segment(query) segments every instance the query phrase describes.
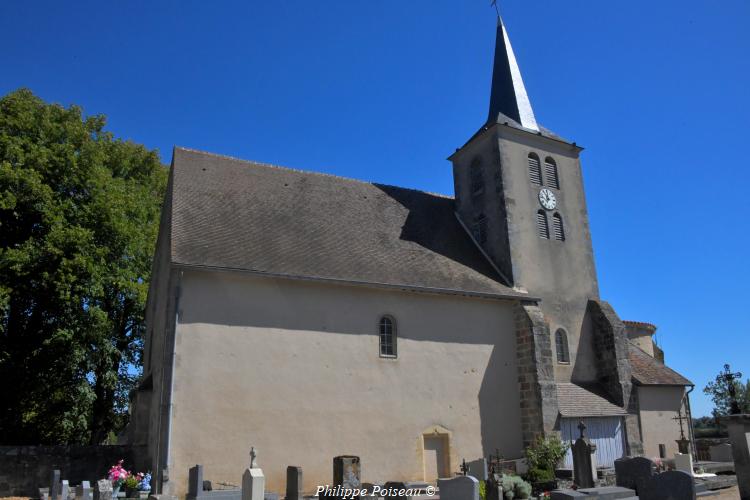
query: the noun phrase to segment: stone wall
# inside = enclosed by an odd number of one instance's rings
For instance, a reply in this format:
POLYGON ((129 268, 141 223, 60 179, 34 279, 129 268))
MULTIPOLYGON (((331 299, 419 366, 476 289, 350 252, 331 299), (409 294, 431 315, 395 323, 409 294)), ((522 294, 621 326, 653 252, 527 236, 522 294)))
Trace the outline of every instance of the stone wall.
POLYGON ((0 446, 0 497, 11 496, 23 496, 38 497, 38 487, 47 487, 51 471, 58 468, 61 472, 61 478, 69 480, 71 485, 80 484, 84 479, 94 484, 96 480, 105 477, 110 466, 124 458, 126 469, 132 469, 136 452, 133 447, 124 445, 101 446, 0 446))
POLYGON ((628 356, 628 343, 625 326, 609 303, 601 300, 590 300, 588 304, 587 313, 590 317, 594 328, 593 340, 598 379, 613 401, 628 411, 625 421, 628 448, 627 452, 629 456, 639 456, 643 454, 643 445, 638 420, 638 404, 637 393, 633 393, 632 380, 632 374, 628 356))
POLYGON ((525 447, 531 444, 537 435, 551 433, 556 429, 559 412, 549 329, 539 306, 531 303, 517 305, 515 315, 517 342, 518 376, 520 399, 522 436, 525 447))

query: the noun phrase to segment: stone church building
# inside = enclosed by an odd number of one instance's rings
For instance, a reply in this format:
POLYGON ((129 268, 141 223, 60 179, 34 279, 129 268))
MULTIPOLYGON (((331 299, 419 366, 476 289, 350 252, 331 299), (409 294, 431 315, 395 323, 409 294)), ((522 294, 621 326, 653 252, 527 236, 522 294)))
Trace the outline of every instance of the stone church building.
POLYGON ((525 447, 539 434, 560 433, 565 440, 574 439, 581 419, 598 446, 597 461, 605 467, 622 455, 672 456, 680 439, 679 415, 690 414, 686 391, 693 384, 664 365, 663 356, 653 341, 654 325, 623 321, 599 295, 579 156, 583 148, 538 125, 504 26, 499 20, 488 118, 452 156, 455 197, 241 160, 183 148, 174 150, 149 294, 143 380, 133 398, 129 440, 149 448, 144 465, 154 471, 157 493, 186 494, 188 467, 203 463, 207 479, 237 485, 254 445, 270 491, 284 491, 286 465, 303 466, 306 490, 331 482, 331 457, 346 454, 361 456, 364 481, 434 480, 456 472, 462 459, 471 460, 499 451, 506 459, 521 459, 525 447))

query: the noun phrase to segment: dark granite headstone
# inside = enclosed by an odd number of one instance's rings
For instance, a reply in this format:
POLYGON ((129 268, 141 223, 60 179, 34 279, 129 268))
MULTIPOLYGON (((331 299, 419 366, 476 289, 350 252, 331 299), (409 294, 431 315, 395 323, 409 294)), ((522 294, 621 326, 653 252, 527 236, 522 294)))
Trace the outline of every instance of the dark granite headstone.
POLYGON ((615 460, 616 485, 621 487, 633 489, 639 494, 639 488, 647 482, 655 474, 655 464, 649 459, 642 457, 636 457, 634 458, 623 458, 615 460))
POLYGON ((663 473, 653 475, 641 488, 638 492, 638 496, 640 500, 696 500, 695 482, 694 478, 688 473, 681 471, 668 471, 663 473))
POLYGON ((441 500, 479 500, 479 483, 477 479, 471 476, 456 476, 458 477, 447 479, 438 479, 438 485, 441 500))
POLYGON ((51 471, 50 475, 49 486, 49 500, 59 500, 60 493, 61 487, 61 471, 56 469, 51 471))
POLYGON ((188 498, 197 498, 202 494, 203 490, 203 466, 197 463, 195 466, 189 469, 188 488, 188 498))
POLYGON ((286 492, 285 500, 303 500, 303 474, 302 467, 294 466, 288 466, 287 469, 286 492))
POLYGON ((404 494, 399 496, 398 492, 402 490, 406 491, 406 484, 403 482, 393 482, 389 481, 384 484, 383 488, 387 491, 391 491, 394 493, 387 495, 389 499, 393 498, 402 499, 408 499, 409 497, 404 494))
POLYGON ((468 470, 467 474, 472 476, 481 481, 486 481, 488 478, 488 470, 487 461, 484 457, 467 463, 468 470))

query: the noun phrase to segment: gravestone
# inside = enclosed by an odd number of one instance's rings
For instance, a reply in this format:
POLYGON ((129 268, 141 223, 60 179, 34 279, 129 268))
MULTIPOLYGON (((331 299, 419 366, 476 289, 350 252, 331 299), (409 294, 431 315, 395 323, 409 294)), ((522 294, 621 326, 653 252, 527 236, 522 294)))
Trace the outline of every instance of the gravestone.
POLYGON ((92 500, 92 493, 90 483, 89 481, 83 481, 80 485, 76 487, 76 500, 92 500))
POLYGON ((361 469, 360 458, 356 456, 345 456, 334 457, 333 462, 333 485, 336 486, 340 485, 344 488, 361 488, 361 469))
POLYGON ((663 473, 653 475, 641 488, 637 493, 640 500, 696 500, 696 494, 695 481, 691 474, 681 471, 668 471, 663 473))
POLYGON ((112 482, 107 479, 101 479, 103 480, 98 480, 95 492, 95 500, 112 500, 113 489, 112 482))
POLYGON ((49 490, 48 492, 50 500, 59 500, 61 487, 61 471, 56 469, 51 471, 50 475, 49 486, 49 490))
POLYGON ((458 477, 447 479, 438 479, 438 485, 441 500, 479 500, 479 481, 475 478, 471 476, 458 476, 458 477))
POLYGON ((731 444, 727 443, 717 445, 709 447, 709 453, 711 461, 720 462, 733 462, 732 449, 731 444))
POLYGON ((503 490, 501 485, 502 479, 502 474, 498 473, 492 473, 489 479, 486 483, 486 500, 504 500, 503 490))
POLYGON ((484 457, 467 463, 467 474, 472 476, 480 481, 484 481, 488 480, 488 472, 487 461, 484 457))
POLYGON ((69 500, 71 490, 70 488, 69 481, 67 480, 63 480, 61 481, 60 492, 60 499, 63 500, 69 500))
POLYGON ((405 493, 407 487, 406 483, 402 482, 395 482, 389 481, 384 484, 383 489, 394 493, 387 495, 389 500, 393 498, 402 499, 406 499, 411 498, 403 494, 399 494, 399 492, 405 493))
POLYGON ((190 499, 194 499, 198 498, 202 494, 204 490, 203 471, 203 466, 197 463, 195 466, 189 469, 188 486, 188 493, 187 497, 190 499))
POLYGON ((303 500, 303 476, 302 467, 294 466, 288 466, 287 469, 286 492, 285 500, 303 500))
POLYGON ((597 447, 584 436, 584 431, 587 427, 581 421, 578 427, 580 431, 580 436, 573 445, 572 452, 573 457, 574 479, 575 484, 580 488, 590 488, 594 487, 596 478, 594 473, 595 469, 593 454, 597 447))
POLYGON ((264 500, 265 496, 265 478, 262 471, 258 466, 256 461, 257 453, 253 446, 250 453, 250 468, 246 469, 242 478, 242 500, 264 500))
POLYGON ((733 456, 734 466, 741 500, 750 500, 750 414, 739 414, 732 415, 723 419, 727 425, 733 456))
POLYGON ((655 464, 649 459, 642 457, 637 457, 633 458, 622 458, 615 460, 616 485, 622 487, 632 489, 638 492, 640 487, 646 483, 654 474, 655 468, 655 464))
POLYGON ((689 454, 676 454, 674 460, 675 470, 686 472, 692 476, 694 473, 692 456, 689 454))

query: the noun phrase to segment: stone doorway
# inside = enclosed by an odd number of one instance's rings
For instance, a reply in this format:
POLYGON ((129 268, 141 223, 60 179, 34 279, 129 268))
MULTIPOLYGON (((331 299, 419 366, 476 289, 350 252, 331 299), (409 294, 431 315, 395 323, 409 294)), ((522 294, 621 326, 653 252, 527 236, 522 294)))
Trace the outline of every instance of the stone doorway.
POLYGON ((445 478, 450 476, 449 441, 449 435, 440 433, 423 434, 423 455, 424 477, 425 482, 436 484, 438 478, 445 478))

